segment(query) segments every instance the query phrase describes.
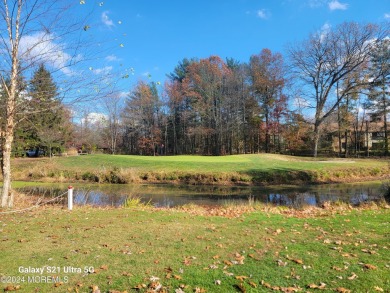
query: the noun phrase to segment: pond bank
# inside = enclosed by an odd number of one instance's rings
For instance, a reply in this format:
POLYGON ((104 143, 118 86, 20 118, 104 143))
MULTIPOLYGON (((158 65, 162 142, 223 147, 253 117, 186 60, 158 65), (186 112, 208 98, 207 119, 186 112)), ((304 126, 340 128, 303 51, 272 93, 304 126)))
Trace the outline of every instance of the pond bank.
POLYGON ((94 155, 74 157, 47 159, 14 159, 13 164, 13 180, 57 182, 90 182, 120 184, 138 184, 161 183, 193 185, 232 185, 265 186, 287 184, 293 185, 312 184, 358 182, 388 179, 390 173, 389 164, 386 160, 372 159, 357 159, 353 160, 341 159, 309 158, 270 154, 260 154, 256 155, 238 155, 219 157, 185 156, 172 156, 154 157, 115 155, 94 155))
POLYGON ((389 169, 386 167, 358 168, 350 167, 348 168, 325 170, 281 170, 259 171, 253 171, 248 173, 234 172, 214 172, 150 171, 140 171, 132 169, 116 168, 108 170, 103 170, 81 172, 70 170, 49 169, 38 172, 29 172, 25 174, 18 172, 14 175, 15 180, 26 181, 55 182, 85 182, 117 184, 157 184, 162 183, 167 184, 202 185, 254 186, 261 186, 282 185, 287 184, 291 185, 314 184, 341 183, 362 182, 389 179, 389 169))

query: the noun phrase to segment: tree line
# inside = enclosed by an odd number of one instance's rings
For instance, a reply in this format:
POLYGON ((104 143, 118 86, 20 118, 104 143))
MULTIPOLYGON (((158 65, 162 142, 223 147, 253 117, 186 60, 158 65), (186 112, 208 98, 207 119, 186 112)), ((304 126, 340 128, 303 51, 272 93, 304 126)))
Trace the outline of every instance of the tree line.
POLYGON ((23 101, 17 121, 13 151, 15 156, 23 155, 27 149, 44 150, 48 156, 72 145, 82 151, 102 150, 113 154, 164 155, 196 154, 207 155, 245 154, 258 152, 316 155, 320 152, 333 152, 335 138, 339 156, 366 153, 374 146, 368 144, 368 137, 374 130, 382 135, 382 143, 376 147, 379 154, 388 154, 389 75, 390 42, 387 31, 378 25, 365 25, 354 23, 346 23, 326 32, 322 31, 311 35, 303 42, 289 46, 287 59, 280 53, 265 49, 250 57, 248 62, 240 62, 232 58, 222 59, 218 55, 202 59, 193 58, 181 60, 169 75, 163 87, 158 83, 140 80, 124 98, 112 93, 99 100, 100 108, 104 114, 94 118, 88 112, 79 120, 72 119, 72 112, 61 103, 53 77, 43 63, 38 67, 28 83, 20 76, 18 92, 18 99, 23 101))
POLYGON ((191 154, 216 155, 254 153, 262 152, 269 153, 309 154, 317 156, 318 152, 333 152, 335 138, 339 156, 347 156, 352 152, 357 155, 376 148, 379 154, 388 154, 388 136, 390 49, 389 30, 384 26, 369 24, 345 23, 326 31, 320 31, 312 34, 304 41, 288 46, 286 58, 279 53, 266 49, 250 57, 248 62, 240 62, 232 58, 224 60, 217 56, 200 59, 183 59, 167 77, 167 81, 162 88, 155 82, 139 81, 121 105, 116 97, 105 98, 106 118, 97 125, 89 124, 89 128, 79 126, 77 131, 94 132, 95 143, 85 141, 85 145, 104 146, 104 150, 114 153, 149 155, 163 154, 168 155, 191 154), (373 147, 371 143, 373 132, 382 136, 381 143, 373 147))

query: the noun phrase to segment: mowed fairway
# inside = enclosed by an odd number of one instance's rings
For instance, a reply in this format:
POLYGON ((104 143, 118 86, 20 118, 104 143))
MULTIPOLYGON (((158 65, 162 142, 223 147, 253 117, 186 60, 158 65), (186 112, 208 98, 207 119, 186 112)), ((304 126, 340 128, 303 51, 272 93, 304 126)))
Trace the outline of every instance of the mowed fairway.
POLYGON ((187 171, 194 172, 198 171, 205 172, 232 172, 236 171, 243 172, 248 172, 254 170, 264 171, 276 169, 297 170, 316 170, 333 168, 349 166, 365 166, 369 167, 376 166, 378 167, 387 165, 387 162, 383 160, 374 160, 332 159, 318 159, 268 154, 261 154, 259 155, 243 155, 221 156, 192 156, 188 155, 174 156, 158 156, 154 157, 150 156, 112 155, 93 155, 62 158, 57 160, 58 164, 66 168, 79 168, 91 169, 99 167, 135 168, 140 170, 149 171, 161 170, 168 171, 187 171))
POLYGON ((14 163, 14 172, 16 179, 24 180, 29 179, 36 180, 48 178, 67 180, 85 180, 101 182, 118 183, 111 179, 115 177, 120 183, 155 182, 168 182, 173 181, 199 183, 219 183, 223 184, 235 182, 255 183, 282 183, 306 181, 310 183, 353 181, 361 181, 384 178, 389 172, 389 164, 386 160, 374 159, 333 159, 298 157, 270 154, 257 154, 253 155, 211 156, 155 156, 107 155, 89 155, 68 157, 33 159, 17 159, 14 163))

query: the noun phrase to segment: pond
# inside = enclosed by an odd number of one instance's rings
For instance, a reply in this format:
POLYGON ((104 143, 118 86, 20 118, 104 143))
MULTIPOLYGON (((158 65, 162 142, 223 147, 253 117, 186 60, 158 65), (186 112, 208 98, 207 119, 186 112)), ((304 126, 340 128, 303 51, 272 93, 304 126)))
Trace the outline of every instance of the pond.
MULTIPOLYGON (((285 206, 299 207, 307 205, 319 206, 328 201, 332 202, 339 201, 350 203, 354 205, 368 201, 375 201, 382 198, 381 191, 381 183, 334 184, 306 186, 247 187, 204 186, 162 185, 96 185, 74 184, 74 203, 78 205, 109 206, 122 206, 128 197, 135 198, 140 198, 142 202, 149 202, 156 207, 173 207, 188 204, 206 205, 211 206, 233 204, 246 204, 250 202, 259 202, 285 206)), ((67 185, 62 184, 44 184, 41 186, 27 186, 20 189, 25 193, 37 195, 44 195, 48 197, 53 197, 63 193, 67 190, 67 185)))

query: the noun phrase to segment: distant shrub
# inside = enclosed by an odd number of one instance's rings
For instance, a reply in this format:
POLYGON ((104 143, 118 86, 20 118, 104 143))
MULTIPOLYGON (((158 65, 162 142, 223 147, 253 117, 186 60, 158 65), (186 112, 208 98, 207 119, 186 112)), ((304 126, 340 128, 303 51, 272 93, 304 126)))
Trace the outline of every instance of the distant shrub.
POLYGON ((84 173, 81 176, 82 180, 94 182, 99 182, 99 177, 95 174, 88 171, 84 173))

